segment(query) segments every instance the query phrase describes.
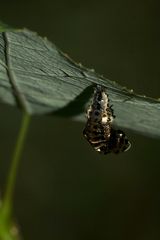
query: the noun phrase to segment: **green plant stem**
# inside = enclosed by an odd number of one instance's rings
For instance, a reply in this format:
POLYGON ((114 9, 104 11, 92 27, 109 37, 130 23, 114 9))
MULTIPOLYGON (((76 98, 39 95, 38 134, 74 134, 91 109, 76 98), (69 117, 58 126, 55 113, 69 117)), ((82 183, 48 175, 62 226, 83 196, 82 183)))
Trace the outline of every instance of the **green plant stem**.
POLYGON ((2 213, 4 221, 9 221, 12 212, 13 196, 13 195, 15 187, 17 172, 18 167, 21 157, 22 154, 25 141, 31 117, 25 112, 24 111, 21 126, 19 132, 14 150, 13 154, 10 168, 7 181, 6 188, 3 201, 2 204, 2 213))

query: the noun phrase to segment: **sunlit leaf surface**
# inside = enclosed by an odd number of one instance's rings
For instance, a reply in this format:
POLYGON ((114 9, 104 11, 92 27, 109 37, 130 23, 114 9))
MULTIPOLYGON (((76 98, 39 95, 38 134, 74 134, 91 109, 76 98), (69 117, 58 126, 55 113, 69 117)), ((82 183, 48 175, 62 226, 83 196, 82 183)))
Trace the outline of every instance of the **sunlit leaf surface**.
POLYGON ((45 38, 41 38, 35 33, 25 29, 14 31, 1 29, 0 38, 0 101, 6 103, 17 106, 31 114, 49 114, 53 113, 69 117, 75 117, 80 120, 84 120, 84 108, 92 94, 94 85, 99 84, 105 86, 107 89, 108 94, 116 116, 115 124, 121 127, 131 129, 143 134, 156 137, 160 136, 160 102, 157 100, 137 95, 131 91, 127 90, 116 83, 104 78, 93 71, 73 62, 68 56, 60 51, 55 45, 51 43, 45 38))

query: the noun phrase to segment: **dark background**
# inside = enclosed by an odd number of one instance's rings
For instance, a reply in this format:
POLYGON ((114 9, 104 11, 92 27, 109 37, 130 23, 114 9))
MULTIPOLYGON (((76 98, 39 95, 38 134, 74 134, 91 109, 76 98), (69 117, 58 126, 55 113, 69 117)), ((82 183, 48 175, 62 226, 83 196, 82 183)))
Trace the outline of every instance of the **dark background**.
MULTIPOLYGON (((102 156, 95 152, 83 138, 82 131, 84 127, 84 123, 73 122, 68 119, 41 116, 43 117, 33 117, 18 175, 15 197, 15 208, 14 215, 20 226, 24 239, 54 239, 59 240, 104 239, 143 240, 160 238, 160 179, 159 140, 149 138, 127 131, 129 137, 132 143, 132 148, 124 154, 102 156)), ((94 69, 108 78, 116 81, 120 84, 133 89, 138 93, 157 98, 160 97, 159 93, 160 81, 159 83, 160 32, 159 1, 147 0, 127 1, 123 0, 103 1, 53 1, 49 0, 43 1, 20 1, 6 0, 0 2, 0 20, 12 26, 21 28, 25 27, 37 32, 42 36, 46 36, 60 48, 78 62, 82 62, 86 66, 94 69)), ((0 104, 1 115, 0 134, 1 138, 0 151, 0 183, 1 191, 4 191, 4 184, 10 162, 10 158, 21 121, 21 113, 16 109, 0 104)))

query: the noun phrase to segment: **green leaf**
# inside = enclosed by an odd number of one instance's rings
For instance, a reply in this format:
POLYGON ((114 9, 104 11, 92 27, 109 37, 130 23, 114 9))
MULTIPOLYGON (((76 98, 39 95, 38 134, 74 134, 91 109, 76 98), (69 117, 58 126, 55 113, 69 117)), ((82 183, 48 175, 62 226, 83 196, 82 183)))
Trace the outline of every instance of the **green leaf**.
POLYGON ((108 94, 116 116, 115 124, 121 127, 127 128, 149 136, 160 137, 160 101, 142 96, 137 95, 116 83, 109 80, 97 74, 92 70, 86 68, 76 63, 58 49, 55 45, 51 43, 45 38, 41 38, 37 34, 25 29, 14 31, 8 30, 0 33, 0 101, 6 103, 16 106, 18 106, 29 114, 47 114, 52 113, 71 117, 75 117, 80 120, 85 120, 84 113, 85 104, 88 102, 93 90, 93 85, 98 84, 105 86, 107 89, 108 94))

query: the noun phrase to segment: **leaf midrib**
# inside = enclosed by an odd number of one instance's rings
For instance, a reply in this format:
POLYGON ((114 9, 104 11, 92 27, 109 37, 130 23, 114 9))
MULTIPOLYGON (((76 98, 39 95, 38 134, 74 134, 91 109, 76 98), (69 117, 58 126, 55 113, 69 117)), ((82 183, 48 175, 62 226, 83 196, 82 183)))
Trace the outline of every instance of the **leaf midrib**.
POLYGON ((7 66, 6 71, 13 90, 13 93, 17 102, 17 103, 21 108, 24 111, 29 113, 30 111, 29 104, 28 106, 27 101, 24 95, 21 91, 17 83, 16 78, 16 77, 12 68, 12 66, 9 55, 10 55, 9 52, 10 50, 8 37, 6 32, 3 32, 2 34, 3 36, 5 48, 4 46, 4 53, 6 65, 7 66))

